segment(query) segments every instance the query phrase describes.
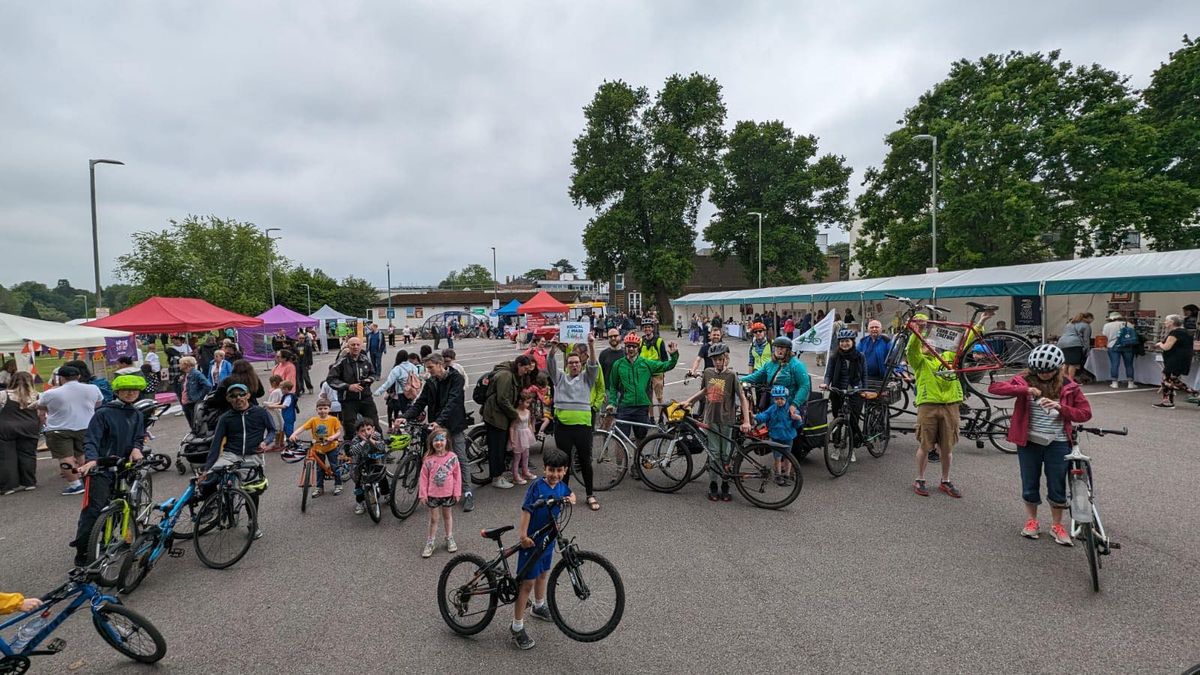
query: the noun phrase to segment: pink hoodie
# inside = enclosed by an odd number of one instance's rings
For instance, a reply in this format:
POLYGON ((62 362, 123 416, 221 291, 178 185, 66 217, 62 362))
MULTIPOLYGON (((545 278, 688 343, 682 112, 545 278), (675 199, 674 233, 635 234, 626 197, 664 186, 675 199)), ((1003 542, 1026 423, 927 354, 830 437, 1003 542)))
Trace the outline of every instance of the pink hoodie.
POLYGON ((455 453, 448 451, 441 455, 435 454, 427 456, 423 461, 419 483, 419 499, 423 501, 431 497, 435 498, 452 497, 459 500, 462 495, 462 483, 461 466, 455 453))

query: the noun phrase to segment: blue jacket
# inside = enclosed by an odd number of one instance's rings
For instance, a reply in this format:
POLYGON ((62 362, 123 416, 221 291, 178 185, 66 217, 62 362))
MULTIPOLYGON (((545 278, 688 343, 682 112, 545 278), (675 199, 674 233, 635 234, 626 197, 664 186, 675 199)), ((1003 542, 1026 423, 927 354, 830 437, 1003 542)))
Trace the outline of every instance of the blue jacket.
MULTIPOLYGON (((791 405, 780 406, 773 404, 765 410, 755 415, 755 420, 759 423, 766 423, 768 428, 769 436, 772 441, 789 444, 797 437, 797 429, 801 421, 793 420, 790 416, 791 405)), ((803 408, 798 411, 803 415, 803 408)))
POLYGON ((218 386, 223 380, 231 374, 232 370, 232 364, 227 360, 222 360, 215 382, 211 375, 211 363, 208 372, 204 374, 209 378, 209 383, 214 387, 218 386))
POLYGON ((793 404, 803 413, 806 407, 811 388, 811 381, 806 368, 803 363, 793 356, 790 361, 782 366, 774 360, 770 361, 761 368, 753 373, 742 377, 740 381, 755 384, 783 385, 788 389, 793 404))
POLYGON ((887 336, 881 334, 879 338, 873 338, 869 335, 864 336, 859 342, 857 348, 866 360, 866 373, 868 377, 883 379, 887 355, 891 347, 891 339, 887 336))
POLYGON ((198 403, 212 390, 212 386, 207 377, 197 369, 195 368, 188 373, 184 384, 189 402, 198 403))
POLYGON ((381 354, 386 352, 385 334, 381 331, 366 332, 366 347, 369 352, 375 354, 381 354))
POLYGON ((104 404, 96 410, 86 430, 84 441, 84 456, 90 462, 102 457, 116 456, 123 458, 128 458, 133 448, 142 449, 145 435, 143 414, 132 406, 119 400, 104 404))
POLYGON ((109 381, 102 377, 98 376, 94 376, 92 380, 88 383, 95 385, 100 390, 104 402, 107 403, 114 400, 114 394, 109 381))

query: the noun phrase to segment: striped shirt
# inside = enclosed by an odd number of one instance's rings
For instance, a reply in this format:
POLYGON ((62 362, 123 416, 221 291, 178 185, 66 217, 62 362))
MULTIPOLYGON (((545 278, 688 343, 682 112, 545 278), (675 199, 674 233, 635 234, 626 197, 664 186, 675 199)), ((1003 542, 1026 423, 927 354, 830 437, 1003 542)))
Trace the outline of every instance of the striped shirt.
POLYGON ((1051 442, 1058 441, 1067 441, 1062 420, 1057 415, 1053 416, 1031 397, 1030 410, 1030 422, 1029 431, 1030 441, 1043 446, 1049 443, 1040 441, 1047 439, 1051 442))

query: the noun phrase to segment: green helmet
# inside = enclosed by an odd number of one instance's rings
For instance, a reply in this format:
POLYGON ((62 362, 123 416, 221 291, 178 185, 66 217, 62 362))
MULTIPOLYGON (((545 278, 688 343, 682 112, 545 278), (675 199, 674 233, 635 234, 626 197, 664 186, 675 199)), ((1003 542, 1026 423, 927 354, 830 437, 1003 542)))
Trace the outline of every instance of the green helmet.
POLYGON ((142 377, 137 375, 127 374, 118 376, 112 380, 111 387, 114 392, 126 390, 135 390, 140 391, 145 389, 147 385, 146 380, 142 377))
POLYGON ((405 433, 392 435, 389 440, 389 449, 394 451, 403 450, 410 446, 412 439, 410 434, 405 433))

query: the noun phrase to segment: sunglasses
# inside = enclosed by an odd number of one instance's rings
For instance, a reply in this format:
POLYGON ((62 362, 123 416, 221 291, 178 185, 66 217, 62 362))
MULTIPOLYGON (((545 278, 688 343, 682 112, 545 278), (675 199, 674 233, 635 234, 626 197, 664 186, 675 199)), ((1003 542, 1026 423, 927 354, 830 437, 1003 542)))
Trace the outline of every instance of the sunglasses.
POLYGON ((226 399, 233 399, 248 398, 249 394, 245 392, 230 392, 226 394, 226 399))

